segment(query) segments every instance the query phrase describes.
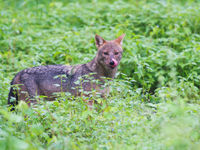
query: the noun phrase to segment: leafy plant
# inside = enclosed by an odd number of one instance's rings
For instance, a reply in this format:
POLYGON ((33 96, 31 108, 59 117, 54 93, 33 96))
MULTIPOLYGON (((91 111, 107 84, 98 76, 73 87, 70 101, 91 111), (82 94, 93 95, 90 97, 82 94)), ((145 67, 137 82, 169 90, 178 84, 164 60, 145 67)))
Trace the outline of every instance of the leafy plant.
POLYGON ((62 0, 20 0, 16 1, 6 0, 0 0, 0 98, 0 149, 5 150, 10 149, 14 150, 23 149, 33 150, 40 149, 132 149, 200 149, 200 114, 199 103, 200 63, 199 59, 200 41, 200 2, 196 0, 180 0, 176 1, 166 0, 153 1, 149 0, 132 1, 128 0, 107 1, 99 0, 66 1, 62 0), (49 102, 43 101, 43 97, 39 97, 40 103, 29 108, 25 102, 20 102, 15 112, 10 112, 6 102, 12 78, 21 70, 38 65, 61 64, 71 65, 85 63, 91 60, 96 52, 94 35, 99 34, 107 40, 113 39, 123 33, 127 33, 123 44, 124 50, 123 56, 116 79, 110 82, 110 94, 104 98, 100 97, 93 90, 90 97, 98 102, 91 111, 85 102, 86 96, 72 98, 69 93, 63 93, 59 95, 56 101, 49 102))

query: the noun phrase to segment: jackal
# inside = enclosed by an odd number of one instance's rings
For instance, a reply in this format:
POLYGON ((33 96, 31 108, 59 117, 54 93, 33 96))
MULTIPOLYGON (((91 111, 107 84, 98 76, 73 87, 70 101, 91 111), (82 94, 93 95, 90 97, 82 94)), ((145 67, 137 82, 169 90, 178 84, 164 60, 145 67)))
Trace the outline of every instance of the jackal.
MULTIPOLYGON (((31 103, 35 103, 34 97, 37 96, 42 95, 46 96, 48 100, 54 100, 56 96, 52 93, 68 92, 75 96, 80 96, 80 89, 79 91, 80 84, 83 91, 91 91, 93 88, 98 90, 101 85, 104 84, 104 78, 102 77, 113 79, 115 75, 122 56, 123 49, 122 48, 122 44, 125 33, 115 40, 107 41, 98 35, 95 36, 96 46, 98 50, 96 56, 93 60, 87 63, 73 66, 61 65, 54 65, 40 66, 26 69, 19 72, 12 80, 11 85, 10 91, 8 97, 8 104, 13 106, 17 104, 19 100, 24 100, 30 105, 31 103), (76 85, 76 81, 80 78, 90 74, 95 79, 100 81, 102 83, 98 85, 95 83, 91 84, 91 81, 76 85), (63 76, 58 78, 56 78, 61 75, 63 76), (14 102, 12 97, 15 98, 14 102)), ((104 94, 105 90, 98 91, 102 94, 104 94)), ((88 104, 91 105, 91 103, 88 104)))

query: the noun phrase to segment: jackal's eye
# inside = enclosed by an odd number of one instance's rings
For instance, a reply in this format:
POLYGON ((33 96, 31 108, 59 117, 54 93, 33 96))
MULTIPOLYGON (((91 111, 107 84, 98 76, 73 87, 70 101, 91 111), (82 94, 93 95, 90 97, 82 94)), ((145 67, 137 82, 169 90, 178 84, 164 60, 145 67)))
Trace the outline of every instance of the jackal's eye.
POLYGON ((108 52, 104 52, 104 55, 108 55, 108 52))
POLYGON ((113 53, 116 55, 117 55, 120 53, 118 52, 113 53))

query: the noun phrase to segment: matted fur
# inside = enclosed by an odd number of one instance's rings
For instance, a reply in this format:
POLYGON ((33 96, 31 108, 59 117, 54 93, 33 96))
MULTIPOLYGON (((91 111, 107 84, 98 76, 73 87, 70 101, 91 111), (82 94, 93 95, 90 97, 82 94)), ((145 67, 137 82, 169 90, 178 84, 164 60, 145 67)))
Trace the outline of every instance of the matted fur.
MULTIPOLYGON (((95 36, 96 45, 98 50, 96 55, 92 61, 87 63, 73 66, 61 65, 54 65, 40 66, 26 69, 19 72, 14 78, 11 83, 11 87, 8 98, 8 104, 13 105, 17 104, 19 100, 25 100, 28 104, 35 103, 34 97, 38 95, 42 95, 46 96, 48 100, 54 100, 55 96, 52 93, 63 92, 69 92, 73 95, 76 96, 80 95, 79 89, 80 85, 84 91, 90 91, 93 89, 100 89, 99 87, 104 83, 104 79, 102 77, 110 78, 114 78, 117 71, 117 68, 120 62, 122 55, 123 50, 122 47, 122 42, 124 37, 124 33, 123 35, 117 38, 116 40, 108 41, 105 40, 98 35, 95 36), (83 84, 76 84, 80 77, 84 77, 86 75, 90 75, 94 79, 101 81, 101 84, 97 85, 96 83, 86 82, 81 83, 83 84), (17 100, 15 101, 10 100, 13 96, 17 100), (17 86, 17 88, 13 87, 17 86)), ((103 94, 106 91, 98 91, 103 94)))

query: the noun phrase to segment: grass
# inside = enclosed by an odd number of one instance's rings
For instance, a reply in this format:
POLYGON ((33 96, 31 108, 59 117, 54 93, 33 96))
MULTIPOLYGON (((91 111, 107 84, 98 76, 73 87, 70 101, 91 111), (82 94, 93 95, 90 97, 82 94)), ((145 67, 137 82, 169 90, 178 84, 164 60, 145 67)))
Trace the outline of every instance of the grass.
POLYGON ((89 0, 75 1, 42 0, 38 1, 30 0, 6 1, 0 0, 0 108, 0 149, 5 150, 10 149, 14 150, 29 149, 47 149, 51 150, 58 149, 164 149, 186 150, 191 149, 200 149, 200 85, 200 59, 200 0, 165 0, 155 1, 149 0, 131 1, 127 0, 107 1, 100 0, 96 1, 89 0), (20 103, 17 112, 9 112, 7 106, 7 98, 10 86, 10 82, 17 72, 28 67, 51 64, 75 64, 86 63, 94 57, 96 50, 94 39, 94 34, 99 34, 109 41, 117 37, 125 32, 124 51, 117 77, 112 83, 110 95, 105 99, 100 99, 104 104, 97 110, 89 111, 82 98, 78 98, 74 101, 70 101, 68 96, 63 96, 52 102, 44 102, 30 109, 24 102, 20 103))

